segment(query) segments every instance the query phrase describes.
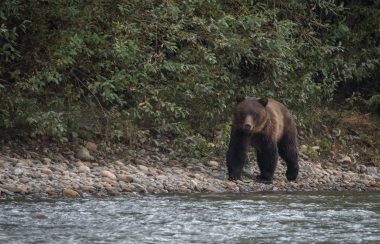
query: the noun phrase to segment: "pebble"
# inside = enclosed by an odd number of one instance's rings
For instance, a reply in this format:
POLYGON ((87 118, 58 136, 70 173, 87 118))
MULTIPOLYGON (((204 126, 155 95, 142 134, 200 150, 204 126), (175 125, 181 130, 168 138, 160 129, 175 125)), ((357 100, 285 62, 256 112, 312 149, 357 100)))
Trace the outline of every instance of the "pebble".
MULTIPOLYGON (((7 158, 0 156, 0 197, 10 197, 14 195, 29 194, 35 194, 39 196, 60 196, 62 192, 65 197, 81 197, 79 190, 86 195, 91 194, 98 196, 126 194, 135 195, 139 193, 150 193, 154 194, 169 193, 210 192, 243 192, 266 191, 288 191, 333 190, 372 190, 380 187, 380 178, 377 167, 358 166, 352 171, 347 166, 343 172, 341 165, 323 163, 323 167, 311 159, 305 161, 300 159, 300 175, 296 182, 288 182, 285 177, 286 166, 279 162, 273 184, 269 185, 258 183, 252 176, 259 173, 257 163, 251 163, 250 175, 243 175, 243 181, 226 181, 227 175, 225 165, 215 160, 206 161, 203 165, 200 159, 171 159, 157 151, 147 150, 138 157, 125 162, 119 161, 115 158, 108 160, 101 158, 95 162, 88 163, 77 161, 79 157, 69 159, 74 153, 53 156, 60 159, 53 162, 46 159, 39 161, 35 159, 23 159, 17 156, 7 158), (132 161, 136 164, 128 163, 132 161)), ((85 147, 79 149, 92 159, 91 153, 95 147, 89 150, 87 142, 85 147)))
POLYGON ((143 165, 139 165, 137 166, 138 168, 139 169, 144 172, 148 172, 148 167, 147 167, 143 165))
POLYGON ((67 197, 79 197, 80 195, 79 193, 74 190, 70 189, 64 189, 63 191, 63 195, 67 197))
POLYGON ((115 180, 118 178, 113 173, 107 170, 102 170, 101 172, 101 176, 105 177, 115 180))
POLYGON ((89 150, 94 152, 97 151, 97 145, 95 143, 91 142, 87 142, 85 145, 85 147, 89 150))
POLYGON ((134 177, 130 175, 120 175, 118 178, 118 180, 129 183, 134 181, 134 177))
POLYGON ((19 168, 15 168, 17 169, 14 169, 13 174, 17 176, 22 175, 24 173, 23 169, 19 168))
POLYGON ((32 218, 37 219, 46 219, 49 217, 45 214, 40 212, 35 212, 37 213, 33 213, 31 216, 32 218))
POLYGON ((52 162, 53 161, 49 158, 46 157, 42 158, 42 162, 45 164, 51 164, 52 162))
POLYGON ((87 161, 93 161, 94 159, 94 157, 90 155, 90 153, 87 148, 83 147, 82 147, 77 151, 76 156, 76 157, 80 159, 80 160, 87 161))
POLYGON ((377 167, 369 166, 371 167, 367 167, 367 174, 372 175, 377 175, 378 173, 378 168, 377 167))
POLYGON ((78 168, 78 171, 81 173, 90 173, 91 171, 91 170, 88 166, 84 165, 80 165, 78 168))
POLYGON ((208 161, 206 164, 207 166, 212 167, 214 168, 219 167, 219 163, 217 161, 211 160, 212 161, 208 161))
POLYGON ((351 164, 352 163, 352 159, 348 156, 347 155, 345 156, 339 160, 338 159, 338 163, 346 163, 351 164))
POLYGON ((52 173, 52 171, 48 168, 42 168, 40 171, 45 174, 47 175, 51 175, 52 173))

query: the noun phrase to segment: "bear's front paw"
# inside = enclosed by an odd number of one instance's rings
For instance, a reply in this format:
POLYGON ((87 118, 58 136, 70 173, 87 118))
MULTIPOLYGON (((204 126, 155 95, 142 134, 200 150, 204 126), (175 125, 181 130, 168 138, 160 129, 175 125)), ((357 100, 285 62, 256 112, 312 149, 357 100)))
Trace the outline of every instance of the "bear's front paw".
POLYGON ((273 182, 273 178, 271 177, 264 177, 261 175, 257 175, 256 178, 260 183, 268 184, 272 184, 273 182))
POLYGON ((290 170, 288 169, 286 173, 286 177, 288 181, 295 181, 297 179, 298 173, 298 167, 294 168, 296 169, 290 170))

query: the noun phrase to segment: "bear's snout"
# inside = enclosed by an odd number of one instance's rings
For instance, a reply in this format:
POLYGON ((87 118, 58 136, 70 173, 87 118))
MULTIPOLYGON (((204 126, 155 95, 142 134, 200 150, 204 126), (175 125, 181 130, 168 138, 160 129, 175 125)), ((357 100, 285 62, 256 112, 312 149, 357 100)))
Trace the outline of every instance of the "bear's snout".
POLYGON ((246 131, 250 131, 252 127, 252 125, 248 124, 244 124, 243 129, 246 131))
POLYGON ((252 130, 253 126, 253 120, 252 116, 247 116, 244 121, 243 126, 243 130, 248 132, 252 130))

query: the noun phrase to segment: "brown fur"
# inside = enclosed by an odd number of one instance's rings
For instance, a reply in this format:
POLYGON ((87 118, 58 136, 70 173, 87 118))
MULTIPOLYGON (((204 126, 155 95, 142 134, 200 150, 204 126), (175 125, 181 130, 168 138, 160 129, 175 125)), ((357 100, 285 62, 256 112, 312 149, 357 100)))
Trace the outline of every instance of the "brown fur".
POLYGON ((297 128, 290 112, 282 103, 272 99, 262 99, 246 98, 238 103, 235 110, 230 145, 227 157, 227 162, 229 167, 230 177, 234 178, 235 171, 237 171, 236 175, 239 177, 242 161, 245 156, 240 154, 245 153, 245 149, 249 146, 253 146, 257 151, 260 170, 267 175, 268 181, 272 178, 277 161, 278 153, 284 158, 288 165, 287 177, 289 173, 288 179, 292 180, 297 177, 298 171, 297 128), (234 165, 238 165, 238 170, 234 169, 234 165))

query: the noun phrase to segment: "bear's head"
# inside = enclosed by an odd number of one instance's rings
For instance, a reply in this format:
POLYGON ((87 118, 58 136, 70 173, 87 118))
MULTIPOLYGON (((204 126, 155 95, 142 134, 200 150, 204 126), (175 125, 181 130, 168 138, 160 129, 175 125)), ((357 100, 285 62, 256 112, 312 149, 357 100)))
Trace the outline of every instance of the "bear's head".
POLYGON ((234 116, 234 126, 239 129, 240 129, 246 133, 256 133, 260 132, 264 128, 268 118, 266 107, 268 103, 268 98, 263 98, 257 99, 249 97, 237 97, 237 103, 234 116))

